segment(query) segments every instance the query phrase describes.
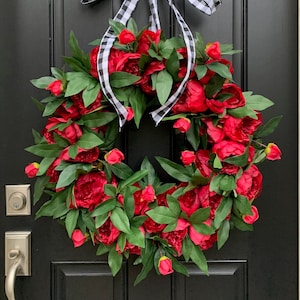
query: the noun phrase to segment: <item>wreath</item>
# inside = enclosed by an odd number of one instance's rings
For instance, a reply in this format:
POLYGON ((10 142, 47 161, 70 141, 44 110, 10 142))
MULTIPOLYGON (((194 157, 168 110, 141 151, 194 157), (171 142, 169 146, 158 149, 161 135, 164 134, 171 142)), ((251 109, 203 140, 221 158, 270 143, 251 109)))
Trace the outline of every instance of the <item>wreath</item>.
MULTIPOLYGON (((167 275, 175 271, 189 276, 183 262, 192 261, 207 275, 209 269, 203 252, 216 244, 219 250, 227 240, 231 229, 236 228, 243 231, 253 230, 253 224, 259 217, 258 211, 252 202, 260 195, 262 188, 262 174, 256 165, 266 160, 278 160, 281 155, 279 147, 273 143, 263 144, 262 139, 273 132, 281 117, 275 117, 263 124, 261 111, 273 105, 271 100, 248 91, 244 92, 233 80, 233 68, 231 62, 222 56, 238 53, 231 45, 217 42, 205 44, 199 32, 195 36, 196 58, 183 90, 163 121, 171 123, 183 146, 177 160, 155 157, 163 170, 173 179, 174 183, 161 182, 149 158, 144 159, 139 170, 134 170, 126 164, 126 158, 115 142, 121 133, 116 107, 108 100, 99 81, 98 54, 101 48, 98 40, 91 43, 92 49, 87 55, 80 49, 75 35, 71 31, 69 43, 72 56, 63 58, 69 70, 51 68, 52 75, 30 81, 35 87, 49 91, 49 95, 40 101, 33 99, 40 109, 47 122, 41 133, 33 130, 35 144, 25 149, 29 152, 42 158, 39 163, 33 162, 26 166, 25 171, 29 178, 36 177, 34 188, 34 204, 38 202, 44 193, 48 197, 36 213, 36 217, 51 217, 63 224, 75 248, 89 242, 97 247, 96 255, 108 254, 108 263, 114 276, 120 271, 123 259, 136 255, 135 263, 143 266, 134 284, 144 279, 153 267, 158 274, 167 275)), ((131 18, 126 25, 111 19, 110 24, 116 39, 109 53, 108 62, 109 83, 115 96, 126 109, 126 122, 135 124, 138 129, 145 113, 166 104, 168 100, 178 89, 186 74, 188 59, 186 43, 182 37, 165 38, 162 31, 145 29, 138 31, 135 21, 131 18)))

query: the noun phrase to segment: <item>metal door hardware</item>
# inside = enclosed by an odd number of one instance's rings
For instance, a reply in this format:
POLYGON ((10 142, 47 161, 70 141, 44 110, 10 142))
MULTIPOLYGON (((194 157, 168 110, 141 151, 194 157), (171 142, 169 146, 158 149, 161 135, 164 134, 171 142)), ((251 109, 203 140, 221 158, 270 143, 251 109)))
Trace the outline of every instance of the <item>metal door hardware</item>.
POLYGON ((23 185, 7 185, 5 186, 6 190, 6 215, 8 216, 25 215, 30 215, 31 213, 30 189, 30 184, 25 184, 23 185))
POLYGON ((15 300, 14 292, 14 288, 16 276, 31 276, 31 232, 5 232, 5 273, 6 277, 5 282, 5 290, 8 300, 15 300))

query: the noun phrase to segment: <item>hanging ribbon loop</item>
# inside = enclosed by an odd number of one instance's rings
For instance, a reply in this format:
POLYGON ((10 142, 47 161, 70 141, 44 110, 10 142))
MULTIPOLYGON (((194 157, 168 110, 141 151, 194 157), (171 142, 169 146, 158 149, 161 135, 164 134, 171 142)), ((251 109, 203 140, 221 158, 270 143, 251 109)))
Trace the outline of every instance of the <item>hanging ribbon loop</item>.
MULTIPOLYGON (((110 85, 108 65, 110 51, 116 38, 113 29, 109 26, 101 41, 98 54, 97 65, 99 79, 102 90, 103 93, 115 109, 119 117, 119 123, 120 129, 125 123, 128 112, 122 103, 116 98, 110 85)), ((183 35, 187 50, 187 71, 183 79, 178 88, 170 98, 166 102, 166 103, 151 113, 153 119, 156 125, 157 126, 162 119, 169 111, 173 106, 184 91, 188 79, 195 63, 196 52, 195 51, 195 45, 192 33, 178 10, 172 0, 168 0, 168 3, 172 10, 181 28, 183 35)), ((113 20, 121 23, 126 26, 127 23, 136 7, 139 0, 124 0, 119 10, 113 20)), ((195 7, 210 16, 215 11, 216 7, 222 1, 214 0, 187 0, 195 7)), ((160 29, 160 21, 158 11, 157 0, 148 0, 151 14, 149 20, 150 23, 149 30, 156 31, 160 29)), ((90 4, 96 1, 94 0, 81 0, 81 4, 90 4)))

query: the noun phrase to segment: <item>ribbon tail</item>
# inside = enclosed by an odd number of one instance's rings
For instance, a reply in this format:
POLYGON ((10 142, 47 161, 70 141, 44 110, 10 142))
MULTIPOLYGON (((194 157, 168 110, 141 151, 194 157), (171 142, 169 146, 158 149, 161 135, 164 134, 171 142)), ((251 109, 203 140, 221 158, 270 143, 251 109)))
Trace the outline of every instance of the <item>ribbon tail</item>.
POLYGON ((222 1, 220 0, 188 0, 193 6, 207 15, 211 15, 216 11, 216 7, 222 3, 222 1))
POLYGON ((194 38, 188 26, 184 20, 180 13, 174 4, 172 0, 168 0, 169 4, 173 11, 182 31, 187 50, 187 70, 185 75, 177 90, 174 93, 166 102, 166 103, 154 111, 150 113, 154 121, 156 126, 158 125, 163 118, 170 110, 175 104, 180 96, 181 96, 185 89, 186 84, 188 80, 193 67, 195 63, 196 54, 194 38))
POLYGON ((161 28, 160 21, 159 17, 158 10, 157 0, 149 0, 150 13, 149 22, 150 23, 149 30, 154 31, 160 30, 161 28))

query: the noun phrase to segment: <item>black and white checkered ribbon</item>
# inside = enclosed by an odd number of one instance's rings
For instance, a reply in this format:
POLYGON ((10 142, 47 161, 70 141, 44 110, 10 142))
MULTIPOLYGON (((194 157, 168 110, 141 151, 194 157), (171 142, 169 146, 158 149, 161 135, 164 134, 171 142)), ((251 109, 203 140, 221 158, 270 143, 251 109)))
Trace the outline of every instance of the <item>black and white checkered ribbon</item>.
MULTIPOLYGON (((109 79, 108 64, 110 51, 116 38, 114 34, 113 29, 109 27, 101 40, 97 63, 99 79, 103 92, 107 99, 114 107, 119 117, 119 126, 121 127, 125 124, 127 115, 128 113, 125 107, 119 101, 114 94, 110 85, 109 79)), ((169 5, 172 9, 183 33, 183 35, 187 50, 187 70, 186 74, 178 88, 170 98, 160 108, 150 113, 157 126, 161 120, 169 111, 183 92, 186 84, 195 62, 196 53, 194 40, 191 31, 173 2, 173 0, 168 0, 169 5)), ((139 0, 124 0, 119 10, 113 20, 125 25, 130 18, 139 0)), ((187 0, 198 9, 209 15, 211 15, 215 10, 220 1, 212 0, 187 0)), ((150 23, 149 29, 155 31, 160 29, 160 24, 157 5, 157 0, 148 0, 150 8, 151 14, 149 19, 150 23)), ((88 0, 86 1, 80 0, 86 2, 82 4, 89 4, 92 2, 88 0)))

